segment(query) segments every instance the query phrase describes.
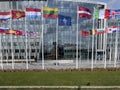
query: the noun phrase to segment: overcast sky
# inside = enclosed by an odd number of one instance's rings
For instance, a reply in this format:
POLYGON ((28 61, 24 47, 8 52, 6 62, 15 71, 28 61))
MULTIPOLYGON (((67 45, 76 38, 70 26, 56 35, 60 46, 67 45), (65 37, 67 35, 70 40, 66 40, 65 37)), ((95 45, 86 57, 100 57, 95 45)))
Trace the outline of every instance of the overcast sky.
POLYGON ((113 9, 120 9, 120 0, 91 0, 94 1, 103 2, 107 3, 108 8, 113 9))

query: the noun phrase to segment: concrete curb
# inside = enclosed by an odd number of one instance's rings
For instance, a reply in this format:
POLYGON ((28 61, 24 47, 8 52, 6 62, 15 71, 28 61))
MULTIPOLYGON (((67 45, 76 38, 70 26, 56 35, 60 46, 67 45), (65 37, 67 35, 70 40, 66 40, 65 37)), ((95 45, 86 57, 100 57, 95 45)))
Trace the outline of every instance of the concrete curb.
POLYGON ((82 88, 80 89, 84 88, 83 89, 87 88, 85 89, 93 88, 93 89, 95 88, 98 89, 96 88, 100 89, 104 88, 103 89, 105 88, 110 89, 108 88, 113 89, 111 88, 115 89, 113 88, 119 88, 120 90, 120 86, 0 86, 0 88, 69 88, 67 89, 72 88, 76 88, 74 89, 82 88))

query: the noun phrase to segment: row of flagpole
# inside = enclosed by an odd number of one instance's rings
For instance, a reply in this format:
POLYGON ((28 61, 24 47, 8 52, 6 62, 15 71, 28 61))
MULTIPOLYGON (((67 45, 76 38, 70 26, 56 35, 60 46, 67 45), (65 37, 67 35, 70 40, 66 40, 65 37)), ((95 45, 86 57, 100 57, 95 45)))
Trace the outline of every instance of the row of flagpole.
MULTIPOLYGON (((78 40, 79 42, 78 37, 78 32, 79 26, 78 28, 79 24, 78 26, 79 22, 78 22, 79 20, 78 15, 77 13, 77 22, 76 26, 77 24, 76 39, 76 68, 79 68, 79 53, 80 55, 80 61, 81 59, 81 52, 79 52, 79 47, 78 40)), ((46 68, 45 67, 44 64, 44 38, 43 34, 45 33, 43 33, 44 27, 44 20, 42 15, 42 39, 41 37, 42 43, 42 69, 46 68)), ((105 41, 101 44, 103 44, 103 55, 105 55, 104 62, 104 68, 106 68, 106 44, 107 46, 106 42, 107 38, 106 34, 104 34, 104 40, 102 41, 105 41)), ((56 64, 57 66, 58 54, 58 20, 57 18, 56 31, 56 64)), ((115 52, 114 63, 114 67, 116 67, 117 54, 118 50, 117 52, 118 46, 118 34, 116 30, 116 37, 115 46, 116 44, 115 48, 115 52)), ((91 65, 91 69, 95 68, 93 67, 94 61, 94 38, 95 40, 94 35, 92 35, 92 56, 91 65)), ((14 52, 13 48, 14 50, 13 43, 13 38, 11 34, 11 40, 10 38, 11 42, 11 47, 12 61, 12 69, 14 69, 14 52)), ((28 48, 28 43, 27 39, 28 39, 27 35, 25 36, 26 44, 25 42, 26 46, 25 45, 26 49, 26 69, 28 69, 28 50, 27 52, 28 48)), ((1 66, 3 69, 3 65, 2 62, 3 64, 2 57, 2 49, 0 45, 1 55, 0 53, 1 59, 1 66)), ((93 31, 95 26, 94 25, 95 21, 94 23, 94 17, 93 19, 93 24, 92 29, 93 31)), ((26 17, 25 20, 25 31, 27 30, 26 27, 27 29, 26 24, 26 17)), ((12 24, 11 19, 10 21, 10 27, 12 24)), ((105 21, 104 25, 105 24, 104 26, 106 26, 106 19, 105 21)), ((12 1, 11 3, 11 10, 12 8, 12 1)), ((1 40, 1 34, 0 36, 0 42, 1 40)), ((80 46, 81 44, 81 38, 80 40, 80 46)), ((119 22, 118 25, 119 27, 119 22)), ((78 10, 78 7, 77 8, 78 10)), ((43 11, 42 12, 43 14, 43 11)))

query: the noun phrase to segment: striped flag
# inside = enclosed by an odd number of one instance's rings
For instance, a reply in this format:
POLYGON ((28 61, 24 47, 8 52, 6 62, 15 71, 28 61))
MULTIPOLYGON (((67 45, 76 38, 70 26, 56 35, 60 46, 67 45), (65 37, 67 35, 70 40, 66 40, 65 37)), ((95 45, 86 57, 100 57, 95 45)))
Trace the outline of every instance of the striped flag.
POLYGON ((9 20, 11 17, 10 12, 0 12, 0 21, 3 22, 9 20))
POLYGON ((43 7, 43 17, 46 18, 58 18, 58 8, 55 8, 43 7))
POLYGON ((0 27, 0 34, 6 33, 4 32, 11 30, 8 28, 0 27))
POLYGON ((87 8, 79 6, 78 9, 78 17, 81 18, 85 18, 90 19, 91 17, 91 11, 87 8))
POLYGON ((41 16, 41 9, 35 8, 26 8, 26 17, 29 19, 37 19, 38 17, 38 20, 41 16))

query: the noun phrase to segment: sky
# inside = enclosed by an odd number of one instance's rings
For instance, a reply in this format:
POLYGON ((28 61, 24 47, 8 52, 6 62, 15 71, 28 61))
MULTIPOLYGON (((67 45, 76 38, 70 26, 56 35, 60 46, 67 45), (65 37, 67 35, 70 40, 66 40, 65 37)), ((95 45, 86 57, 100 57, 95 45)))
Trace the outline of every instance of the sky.
POLYGON ((91 0, 94 1, 103 2, 107 3, 107 7, 111 9, 120 9, 120 0, 91 0))

